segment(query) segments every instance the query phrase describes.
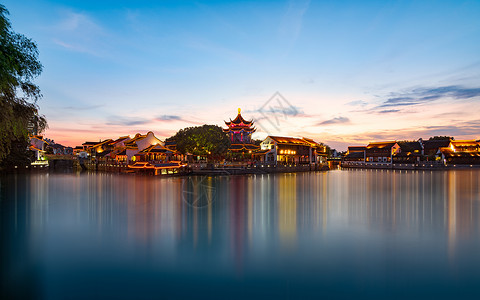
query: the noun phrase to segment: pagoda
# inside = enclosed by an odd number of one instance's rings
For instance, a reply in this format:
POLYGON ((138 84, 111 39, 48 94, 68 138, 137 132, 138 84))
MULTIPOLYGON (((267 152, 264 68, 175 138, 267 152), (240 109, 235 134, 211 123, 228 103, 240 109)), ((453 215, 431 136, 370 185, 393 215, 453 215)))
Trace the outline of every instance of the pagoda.
POLYGON ((225 121, 225 123, 228 128, 222 130, 230 137, 231 145, 229 151, 237 153, 251 153, 259 149, 259 146, 255 145, 252 141, 251 136, 257 129, 253 126, 253 120, 249 121, 244 119, 241 114, 241 108, 238 109, 238 114, 234 120, 230 120, 229 122, 225 121))

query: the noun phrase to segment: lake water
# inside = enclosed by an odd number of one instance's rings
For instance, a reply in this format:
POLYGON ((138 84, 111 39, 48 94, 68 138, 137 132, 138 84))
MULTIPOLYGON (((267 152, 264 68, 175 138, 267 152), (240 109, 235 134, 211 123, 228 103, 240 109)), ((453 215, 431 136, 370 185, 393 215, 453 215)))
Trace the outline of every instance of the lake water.
POLYGON ((42 299, 164 299, 193 298, 221 299, 272 298, 287 299, 350 298, 423 298, 480 298, 480 170, 429 171, 337 170, 326 172, 298 173, 220 177, 175 177, 167 178, 95 173, 54 174, 50 173, 8 175, 0 178, 1 279, 2 297, 42 299))

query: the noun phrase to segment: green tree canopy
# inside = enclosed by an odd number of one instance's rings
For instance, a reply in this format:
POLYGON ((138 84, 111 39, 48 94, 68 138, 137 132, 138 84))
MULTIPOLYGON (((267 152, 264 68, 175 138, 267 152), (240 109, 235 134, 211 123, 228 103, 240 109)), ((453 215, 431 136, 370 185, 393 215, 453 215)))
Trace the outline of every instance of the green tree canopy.
POLYGON ((214 125, 202 125, 204 126, 188 127, 180 130, 173 136, 167 139, 167 141, 172 141, 176 142, 177 150, 184 154, 190 153, 194 155, 213 157, 224 155, 230 146, 230 141, 221 127, 214 125))
POLYGON ((35 102, 41 97, 40 88, 33 83, 33 79, 37 77, 42 71, 42 66, 38 59, 38 50, 36 44, 30 39, 11 30, 11 24, 7 17, 8 11, 4 6, 0 4, 0 165, 4 165, 8 164, 9 158, 16 160, 26 157, 26 148, 28 144, 28 134, 37 134, 45 129, 47 125, 45 118, 38 113, 38 107, 35 102))

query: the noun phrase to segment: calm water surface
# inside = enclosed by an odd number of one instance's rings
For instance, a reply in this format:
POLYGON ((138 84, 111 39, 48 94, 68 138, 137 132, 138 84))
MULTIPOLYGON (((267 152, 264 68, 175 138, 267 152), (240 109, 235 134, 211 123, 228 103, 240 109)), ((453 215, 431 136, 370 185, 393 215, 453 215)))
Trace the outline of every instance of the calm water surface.
POLYGON ((122 299, 162 299, 197 298, 220 299, 271 298, 289 299, 322 298, 470 298, 480 297, 480 170, 436 171, 341 170, 326 172, 221 177, 162 178, 95 173, 71 174, 21 174, 0 177, 1 282, 2 298, 69 299, 109 298, 122 299))

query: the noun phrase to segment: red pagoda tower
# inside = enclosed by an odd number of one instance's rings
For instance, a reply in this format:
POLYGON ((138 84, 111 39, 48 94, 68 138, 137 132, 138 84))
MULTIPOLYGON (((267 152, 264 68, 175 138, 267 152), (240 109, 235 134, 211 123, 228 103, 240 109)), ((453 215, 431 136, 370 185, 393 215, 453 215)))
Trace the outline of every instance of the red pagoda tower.
POLYGON ((231 145, 229 149, 231 152, 242 153, 251 153, 259 149, 259 146, 255 145, 252 141, 251 136, 257 129, 253 126, 254 120, 248 121, 243 118, 241 114, 241 108, 238 109, 238 114, 234 120, 230 120, 229 122, 224 121, 228 128, 223 130, 228 134, 231 142, 231 145))

